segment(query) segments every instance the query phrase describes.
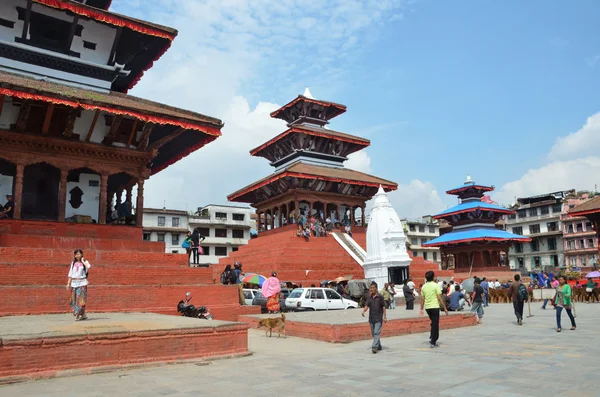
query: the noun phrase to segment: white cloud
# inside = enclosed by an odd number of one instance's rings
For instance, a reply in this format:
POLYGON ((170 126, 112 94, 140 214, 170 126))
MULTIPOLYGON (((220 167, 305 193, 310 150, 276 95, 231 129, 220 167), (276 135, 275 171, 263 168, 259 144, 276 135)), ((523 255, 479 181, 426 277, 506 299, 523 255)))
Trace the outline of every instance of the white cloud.
POLYGON ((442 200, 435 187, 431 182, 414 179, 407 184, 398 184, 398 190, 388 193, 389 200, 396 211, 401 218, 415 219, 427 215, 432 215, 444 210, 447 206, 442 200))
POLYGON ((579 130, 564 137, 558 137, 552 148, 549 156, 553 159, 559 159, 572 158, 575 156, 584 156, 597 153, 600 146, 600 111, 587 119, 585 125, 579 130))
MULTIPOLYGON (((226 195, 272 173, 268 160, 249 156, 249 150, 285 130, 285 123, 269 118, 269 113, 277 107, 272 98, 294 98, 306 85, 310 85, 313 94, 324 99, 335 100, 332 96, 341 84, 351 84, 344 78, 349 70, 359 66, 355 60, 366 40, 381 31, 392 15, 400 14, 403 0, 284 0, 273 2, 258 0, 149 0, 142 2, 114 2, 114 11, 173 27, 180 31, 169 51, 145 75, 132 94, 220 118, 225 122, 222 137, 151 178, 146 185, 146 206, 162 206, 164 201, 172 208, 192 208, 212 202, 225 203, 226 195)), ((371 162, 366 152, 352 156, 349 163, 358 170, 369 171, 371 162)))
POLYGON ((361 150, 361 151, 353 153, 348 156, 348 160, 345 162, 345 166, 350 169, 367 173, 371 173, 371 159, 366 150, 361 150))
POLYGON ((594 190, 594 184, 600 184, 600 157, 588 157, 569 160, 552 162, 540 168, 528 170, 520 179, 504 184, 493 196, 494 200, 505 205, 510 205, 515 201, 515 197, 524 197, 557 191, 570 189, 585 190, 594 190))

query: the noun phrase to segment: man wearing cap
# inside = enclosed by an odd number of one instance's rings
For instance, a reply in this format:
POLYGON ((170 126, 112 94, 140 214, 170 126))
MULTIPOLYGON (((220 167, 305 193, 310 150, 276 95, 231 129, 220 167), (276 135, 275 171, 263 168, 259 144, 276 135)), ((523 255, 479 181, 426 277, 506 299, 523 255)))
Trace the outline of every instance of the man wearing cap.
POLYGON ((14 205, 13 196, 9 194, 10 195, 6 195, 7 202, 4 206, 0 212, 0 219, 12 219, 14 214, 14 205))

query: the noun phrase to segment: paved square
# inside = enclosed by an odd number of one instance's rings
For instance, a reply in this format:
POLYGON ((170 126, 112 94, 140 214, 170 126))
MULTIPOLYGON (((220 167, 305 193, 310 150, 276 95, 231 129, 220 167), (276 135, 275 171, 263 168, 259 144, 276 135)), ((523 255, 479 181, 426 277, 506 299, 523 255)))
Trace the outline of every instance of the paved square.
POLYGON ((384 351, 375 355, 371 353, 369 341, 346 344, 333 344, 290 337, 286 339, 266 338, 261 331, 250 330, 250 348, 255 355, 238 359, 214 361, 207 364, 184 364, 83 376, 52 379, 0 386, 0 395, 4 397, 31 396, 57 397, 136 396, 143 397, 166 396, 178 397, 203 396, 399 396, 490 396, 507 397, 540 396, 548 397, 559 396, 600 397, 600 381, 597 376, 600 347, 595 338, 600 330, 600 304, 577 304, 577 331, 569 331, 568 319, 563 312, 563 333, 555 333, 555 310, 541 310, 537 302, 532 306, 533 318, 526 318, 523 327, 517 327, 511 305, 493 305, 486 309, 483 325, 441 331, 440 348, 429 349, 425 333, 383 339, 384 351))

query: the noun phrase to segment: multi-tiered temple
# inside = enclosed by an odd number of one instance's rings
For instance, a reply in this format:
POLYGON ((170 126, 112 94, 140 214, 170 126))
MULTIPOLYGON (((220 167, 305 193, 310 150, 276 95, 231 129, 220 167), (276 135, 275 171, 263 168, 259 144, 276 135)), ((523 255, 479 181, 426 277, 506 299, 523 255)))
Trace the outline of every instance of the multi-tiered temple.
POLYGON ((353 225, 365 225, 365 202, 375 195, 380 185, 387 191, 397 189, 396 183, 363 173, 345 168, 344 164, 349 155, 370 146, 369 140, 355 136, 331 130, 326 127, 330 120, 345 112, 346 106, 331 102, 314 99, 307 88, 304 93, 271 114, 271 117, 286 120, 288 129, 272 139, 251 151, 251 155, 263 157, 269 160, 275 169, 273 174, 227 196, 230 201, 249 203, 256 208, 260 219, 266 223, 265 229, 273 229, 294 221, 301 215, 321 215, 342 221, 345 217, 353 225), (360 218, 355 214, 360 209, 360 218))
POLYGON ((458 196, 461 203, 434 216, 435 219, 447 221, 452 227, 451 231, 422 245, 432 247, 441 247, 443 261, 454 260, 455 273, 463 273, 483 275, 501 270, 509 270, 506 255, 510 246, 516 242, 523 242, 530 241, 530 238, 510 233, 498 228, 496 224, 504 215, 515 213, 513 211, 489 202, 485 193, 495 190, 493 186, 486 186, 477 184, 468 176, 466 182, 462 185, 445 193, 458 196))
POLYGON ((0 8, 0 202, 9 193, 15 197, 14 219, 30 219, 56 221, 77 220, 102 224, 110 222, 114 207, 122 203, 120 215, 128 215, 122 222, 141 226, 144 184, 146 179, 220 136, 221 120, 131 96, 125 94, 170 46, 177 33, 174 29, 135 19, 108 11, 110 0, 2 0, 0 8))

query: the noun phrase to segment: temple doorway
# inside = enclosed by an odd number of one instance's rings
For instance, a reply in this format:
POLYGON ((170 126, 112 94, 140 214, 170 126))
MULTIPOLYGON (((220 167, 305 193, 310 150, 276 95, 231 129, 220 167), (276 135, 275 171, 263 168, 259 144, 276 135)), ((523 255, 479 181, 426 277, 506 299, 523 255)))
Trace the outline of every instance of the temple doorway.
POLYGON ((0 158, 0 205, 4 205, 6 200, 5 196, 10 194, 14 194, 14 181, 16 173, 16 167, 14 164, 0 158))
MULTIPOLYGON (((409 277, 409 267, 388 267, 388 281, 393 283, 397 285, 402 285, 409 277)), ((378 287, 383 288, 383 285, 378 287)))
POLYGON ((23 219, 49 220, 58 221, 59 203, 59 198, 60 170, 48 164, 42 163, 27 166, 24 170, 22 200, 22 211, 21 215, 23 219))

